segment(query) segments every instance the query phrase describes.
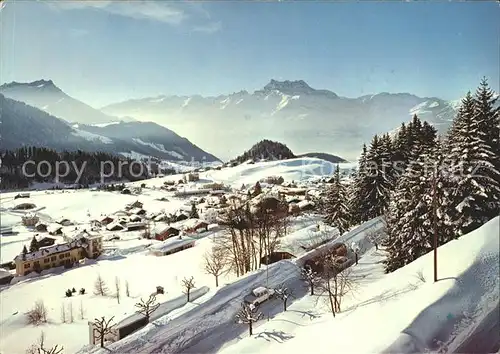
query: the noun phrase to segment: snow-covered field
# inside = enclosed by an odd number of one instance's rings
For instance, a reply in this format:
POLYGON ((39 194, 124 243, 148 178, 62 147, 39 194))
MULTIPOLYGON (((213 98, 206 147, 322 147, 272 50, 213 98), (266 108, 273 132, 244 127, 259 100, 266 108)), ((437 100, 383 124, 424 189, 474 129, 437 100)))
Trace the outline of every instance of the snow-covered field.
MULTIPOLYGON (((195 247, 168 256, 156 257, 149 255, 146 249, 150 244, 160 242, 140 238, 140 232, 119 232, 120 240, 104 242, 105 255, 69 270, 56 269, 16 279, 11 286, 0 286, 0 353, 11 354, 23 353, 44 332, 47 345, 64 345, 64 353, 101 352, 98 347, 88 346, 89 336, 88 322, 99 316, 114 317, 117 321, 135 313, 134 304, 156 290, 156 286, 163 286, 166 294, 157 296, 159 302, 174 301, 172 311, 121 341, 108 345, 113 352, 187 352, 260 353, 280 351, 309 352, 313 342, 315 351, 331 353, 333 344, 336 351, 354 353, 430 351, 437 352, 441 346, 448 348, 445 352, 471 348, 475 343, 467 342, 468 334, 480 329, 498 337, 498 265, 498 241, 499 217, 474 232, 439 248, 439 283, 432 282, 432 253, 391 274, 384 274, 381 262, 385 256, 383 250, 375 250, 367 238, 371 231, 383 229, 383 219, 375 219, 358 227, 336 240, 361 245, 360 263, 352 267, 352 275, 356 280, 356 289, 343 299, 343 311, 333 318, 322 295, 310 296, 299 275, 299 265, 312 253, 304 253, 292 261, 282 261, 239 278, 232 273, 221 277, 219 288, 215 288, 214 277, 203 270, 203 256, 224 230, 217 229, 198 235, 195 247), (235 323, 234 317, 242 298, 254 288, 265 283, 273 287, 284 283, 295 292, 285 313, 277 299, 261 305, 266 318, 255 325, 253 337, 249 337, 247 326, 235 323), (181 279, 194 276, 197 289, 208 287, 208 293, 188 304, 178 302, 182 292, 181 279), (48 323, 38 326, 27 325, 25 314, 39 300, 43 300, 48 310, 48 323), (99 274, 107 282, 110 296, 104 297, 93 294, 95 280, 99 274), (73 287, 77 290, 85 288, 86 294, 65 298, 65 290, 73 287), (120 304, 114 296, 117 277, 121 286, 120 304), (68 319, 70 305, 74 312, 72 324, 68 319), (130 297, 126 296, 124 290, 127 281, 130 288, 130 297), (66 313, 66 324, 62 320, 61 313, 63 305, 66 313)), ((173 193, 158 189, 167 180, 178 180, 182 175, 129 183, 135 186, 145 183, 147 187, 138 196, 107 192, 83 190, 32 192, 29 199, 14 199, 15 192, 0 195, 1 226, 12 226, 16 234, 0 236, 1 263, 11 261, 31 239, 34 233, 20 224, 22 213, 13 211, 12 207, 21 202, 35 203, 41 218, 49 223, 66 217, 76 224, 62 228, 65 234, 88 227, 90 221, 123 209, 127 204, 139 200, 148 213, 163 211, 170 213, 186 208, 189 200, 176 198, 173 193)), ((265 162, 200 173, 200 182, 186 184, 187 190, 210 181, 222 182, 238 189, 243 184, 251 185, 267 176, 280 175, 287 181, 299 181, 305 184, 332 173, 334 166, 322 160, 306 158, 285 161, 265 162)), ((293 219, 290 232, 282 242, 287 248, 302 245, 313 237, 335 236, 337 232, 322 225, 317 216, 303 215, 293 219)), ((105 239, 114 233, 102 230, 105 239)), ((348 169, 353 166, 347 164, 341 168, 348 169)))

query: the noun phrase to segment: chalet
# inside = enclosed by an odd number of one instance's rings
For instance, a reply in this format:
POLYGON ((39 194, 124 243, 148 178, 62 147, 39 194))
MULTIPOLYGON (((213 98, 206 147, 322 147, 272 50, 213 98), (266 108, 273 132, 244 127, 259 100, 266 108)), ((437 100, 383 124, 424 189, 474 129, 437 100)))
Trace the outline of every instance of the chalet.
POLYGON ((35 230, 39 232, 47 232, 48 230, 48 225, 46 223, 42 222, 38 222, 35 226, 35 230))
POLYGON ((144 209, 140 208, 134 208, 129 211, 130 214, 137 215, 143 215, 147 212, 144 209))
POLYGON ((104 217, 104 218, 100 220, 100 223, 103 225, 107 225, 114 221, 114 218, 108 216, 104 217))
POLYGON ((175 221, 181 221, 186 220, 190 217, 189 216, 183 213, 181 213, 176 216, 175 217, 175 221))
POLYGON ((124 226, 117 222, 112 222, 106 226, 106 230, 111 231, 120 231, 124 229, 124 226))
POLYGON ((82 259, 87 258, 95 258, 101 254, 102 250, 102 236, 96 235, 91 237, 81 237, 72 241, 62 244, 55 245, 41 249, 37 251, 19 255, 15 257, 14 261, 16 265, 16 273, 18 276, 25 275, 33 271, 38 272, 43 270, 61 266, 69 268, 82 259))
POLYGON ((47 226, 47 230, 50 235, 62 235, 62 226, 58 224, 54 223, 47 226))
POLYGON ((44 237, 38 240, 38 244, 40 248, 45 247, 51 246, 55 244, 55 239, 50 237, 44 237))
POLYGON ((136 200, 135 202, 131 203, 126 206, 126 210, 127 209, 131 210, 129 209, 140 208, 140 210, 143 206, 143 203, 140 202, 136 200))
POLYGON ((142 230, 146 228, 146 224, 143 222, 131 222, 133 223, 129 223, 126 225, 127 231, 131 231, 142 230))
POLYGON ((158 244, 149 247, 151 255, 159 256, 163 256, 175 253, 195 246, 195 239, 189 237, 181 236, 176 237, 170 238, 158 244))
POLYGON ((0 285, 3 285, 10 284, 10 283, 14 276, 8 271, 3 269, 0 269, 0 285))
POLYGON ((283 260, 296 258, 294 255, 288 252, 284 251, 275 251, 277 252, 272 252, 268 255, 270 256, 265 256, 261 258, 260 263, 266 265, 274 263, 283 260))
POLYGON ((74 224, 68 219, 66 218, 61 218, 61 219, 57 221, 57 223, 63 226, 70 226, 74 224))
POLYGON ((170 226, 160 226, 155 228, 154 233, 154 238, 158 240, 163 241, 169 238, 174 237, 179 235, 180 231, 180 230, 174 227, 170 226))
POLYGON ((201 232, 208 231, 208 223, 202 220, 192 218, 194 219, 189 219, 184 222, 183 223, 183 227, 185 232, 188 233, 197 233, 201 232))

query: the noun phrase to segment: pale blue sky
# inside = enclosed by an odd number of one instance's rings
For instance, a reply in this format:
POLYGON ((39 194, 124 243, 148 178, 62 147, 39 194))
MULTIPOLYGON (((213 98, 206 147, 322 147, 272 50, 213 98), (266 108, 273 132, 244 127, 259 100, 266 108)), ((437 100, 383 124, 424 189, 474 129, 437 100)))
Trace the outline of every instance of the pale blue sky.
POLYGON ((66 92, 95 106, 131 98, 167 94, 189 95, 193 94, 214 95, 261 88, 271 79, 303 79, 313 87, 329 89, 343 96, 352 97, 381 92, 408 92, 423 96, 436 96, 446 99, 457 99, 469 89, 474 90, 483 74, 488 77, 492 87, 498 91, 499 63, 500 7, 496 2, 352 2, 334 3, 302 1, 298 2, 255 3, 238 1, 200 2, 142 2, 112 3, 105 1, 80 3, 64 1, 49 3, 24 1, 8 2, 0 12, 1 30, 0 82, 51 79, 66 92))

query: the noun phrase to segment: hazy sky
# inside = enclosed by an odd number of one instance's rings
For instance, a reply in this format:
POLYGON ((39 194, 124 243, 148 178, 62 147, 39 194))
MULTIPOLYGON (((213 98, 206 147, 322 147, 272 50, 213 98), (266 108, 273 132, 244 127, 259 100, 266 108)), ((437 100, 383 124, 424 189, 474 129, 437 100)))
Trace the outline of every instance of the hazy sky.
POLYGON ((6 3, 0 13, 1 29, 0 82, 51 79, 67 93, 98 107, 105 104, 130 98, 168 94, 188 95, 192 94, 211 95, 230 93, 244 89, 251 91, 261 88, 271 79, 303 79, 313 87, 330 89, 340 95, 352 97, 381 92, 408 92, 423 96, 438 96, 445 99, 456 99, 469 89, 474 90, 483 74, 488 77, 492 87, 498 91, 499 65, 500 6, 494 2, 466 2, 458 3, 436 2, 380 2, 358 3, 291 2, 259 3, 232 1, 206 2, 120 2, 102 1, 81 3, 64 1, 48 3, 44 2, 22 1, 6 3))

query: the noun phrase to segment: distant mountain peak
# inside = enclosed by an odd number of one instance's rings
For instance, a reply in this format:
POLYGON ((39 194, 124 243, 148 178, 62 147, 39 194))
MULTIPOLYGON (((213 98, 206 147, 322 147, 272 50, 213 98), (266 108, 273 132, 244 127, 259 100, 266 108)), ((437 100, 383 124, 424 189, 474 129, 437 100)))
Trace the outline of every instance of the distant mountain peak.
POLYGON ((315 89, 310 86, 303 80, 289 80, 279 81, 272 78, 269 83, 265 85, 263 89, 255 92, 257 94, 268 94, 274 91, 280 92, 284 94, 293 95, 323 95, 335 98, 338 96, 329 90, 315 89))
POLYGON ((48 90, 46 89, 57 91, 62 91, 61 89, 56 86, 52 80, 49 80, 42 79, 31 82, 23 83, 14 81, 10 83, 4 84, 0 86, 0 89, 10 89, 23 87, 27 87, 48 90))

